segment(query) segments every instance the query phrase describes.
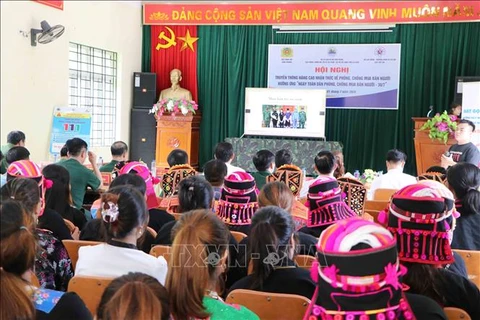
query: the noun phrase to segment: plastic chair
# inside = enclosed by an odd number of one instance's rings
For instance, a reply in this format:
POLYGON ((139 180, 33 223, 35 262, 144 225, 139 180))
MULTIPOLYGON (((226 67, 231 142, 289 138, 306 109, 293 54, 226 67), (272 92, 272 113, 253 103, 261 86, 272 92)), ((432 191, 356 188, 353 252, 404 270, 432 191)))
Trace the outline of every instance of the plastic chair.
POLYGON ((78 252, 80 247, 87 246, 97 245, 103 243, 101 242, 94 241, 72 240, 62 240, 62 242, 66 249, 72 263, 72 269, 74 270, 76 266, 76 264, 78 260, 78 252))
POLYGON ((243 239, 247 237, 248 236, 244 233, 235 231, 230 231, 230 232, 237 242, 240 243, 243 239))
POLYGON ((163 245, 156 245, 152 247, 149 254, 155 257, 163 256, 167 262, 168 265, 170 259, 171 253, 171 249, 173 249, 169 246, 163 245))
POLYGON ((65 224, 69 230, 71 234, 73 233, 76 227, 72 222, 66 219, 63 219, 65 224))
POLYGON ((83 301, 93 316, 95 316, 99 304, 104 291, 113 279, 113 278, 90 277, 82 276, 74 276, 70 281, 68 285, 68 292, 75 292, 83 301))
POLYGON ((398 191, 397 189, 388 189, 378 188, 380 189, 376 189, 373 196, 373 200, 382 201, 390 201, 391 197, 394 193, 398 191))
POLYGON ((149 227, 148 228, 147 226, 146 231, 150 233, 154 239, 157 237, 157 233, 153 228, 149 227))
POLYGON ((311 271, 310 270, 312 266, 315 261, 315 257, 308 255, 298 255, 294 257, 294 260, 298 267, 305 269, 309 271, 311 271))
POLYGON ((464 259, 469 280, 472 282, 480 289, 480 251, 468 250, 464 250, 454 249, 454 251, 460 255, 464 259))
POLYGON ((443 309, 446 315, 448 320, 471 320, 471 318, 468 314, 468 313, 461 309, 452 307, 447 307, 443 309))
POLYGON ((310 300, 302 296, 298 295, 270 293, 256 291, 250 290, 238 289, 231 292, 227 297, 226 302, 232 304, 236 304, 244 306, 255 313, 260 319, 302 319, 310 303, 310 300))

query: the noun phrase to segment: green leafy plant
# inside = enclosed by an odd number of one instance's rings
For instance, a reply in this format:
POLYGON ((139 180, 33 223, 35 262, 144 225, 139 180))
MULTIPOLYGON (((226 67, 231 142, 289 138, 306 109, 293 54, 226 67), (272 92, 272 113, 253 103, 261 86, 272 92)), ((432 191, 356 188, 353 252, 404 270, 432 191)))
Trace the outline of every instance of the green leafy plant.
POLYGON ((457 127, 456 121, 458 117, 454 115, 448 115, 446 111, 441 114, 437 113, 434 117, 428 120, 419 130, 429 130, 429 137, 433 140, 437 140, 441 141, 446 144, 449 138, 452 137, 457 127))

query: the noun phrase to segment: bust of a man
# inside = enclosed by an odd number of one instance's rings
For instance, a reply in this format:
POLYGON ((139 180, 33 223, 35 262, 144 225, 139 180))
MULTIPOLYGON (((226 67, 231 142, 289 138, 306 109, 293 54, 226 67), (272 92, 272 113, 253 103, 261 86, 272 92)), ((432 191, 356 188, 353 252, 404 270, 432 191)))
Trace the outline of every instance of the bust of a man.
POLYGON ((190 91, 181 87, 179 83, 182 78, 180 69, 173 69, 170 73, 170 79, 172 86, 169 88, 162 90, 159 97, 159 100, 166 99, 181 99, 192 100, 192 96, 190 91))

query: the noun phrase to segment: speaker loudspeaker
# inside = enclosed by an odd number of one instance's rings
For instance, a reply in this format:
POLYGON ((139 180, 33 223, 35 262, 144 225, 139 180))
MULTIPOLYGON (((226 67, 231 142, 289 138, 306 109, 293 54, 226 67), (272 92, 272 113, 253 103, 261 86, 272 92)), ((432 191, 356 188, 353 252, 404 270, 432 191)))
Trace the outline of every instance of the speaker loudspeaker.
POLYGON ((144 109, 131 109, 130 143, 129 147, 130 151, 130 160, 141 160, 147 164, 149 168, 153 159, 155 159, 156 137, 156 121, 153 115, 148 113, 148 110, 144 109))
POLYGON ((134 72, 133 91, 133 103, 132 105, 133 109, 151 109, 157 98, 156 93, 156 73, 146 73, 134 72))

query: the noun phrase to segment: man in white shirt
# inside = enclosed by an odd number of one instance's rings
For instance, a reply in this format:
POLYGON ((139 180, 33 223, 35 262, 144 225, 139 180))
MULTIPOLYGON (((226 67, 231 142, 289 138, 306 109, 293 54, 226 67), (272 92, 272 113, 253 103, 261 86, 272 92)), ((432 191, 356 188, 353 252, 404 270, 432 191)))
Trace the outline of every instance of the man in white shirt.
POLYGON ((225 142, 221 142, 216 145, 215 150, 215 155, 214 153, 215 158, 222 161, 226 164, 227 168, 227 178, 231 173, 239 171, 241 172, 245 172, 245 170, 239 167, 238 167, 231 165, 231 163, 234 159, 235 155, 233 151, 233 147, 231 143, 225 142))
POLYGON ((370 194, 373 196, 376 189, 394 189, 398 190, 408 185, 417 183, 417 179, 413 176, 403 173, 403 170, 407 157, 405 153, 397 149, 393 149, 388 151, 386 157, 386 161, 387 173, 374 179, 371 186, 370 190, 370 194))
POLYGON ((319 177, 334 177, 334 172, 337 168, 337 164, 336 159, 332 152, 328 151, 320 151, 317 155, 314 160, 315 166, 315 170, 319 176, 315 179, 307 181, 304 181, 302 188, 300 192, 300 198, 303 198, 307 196, 309 188, 319 177))

